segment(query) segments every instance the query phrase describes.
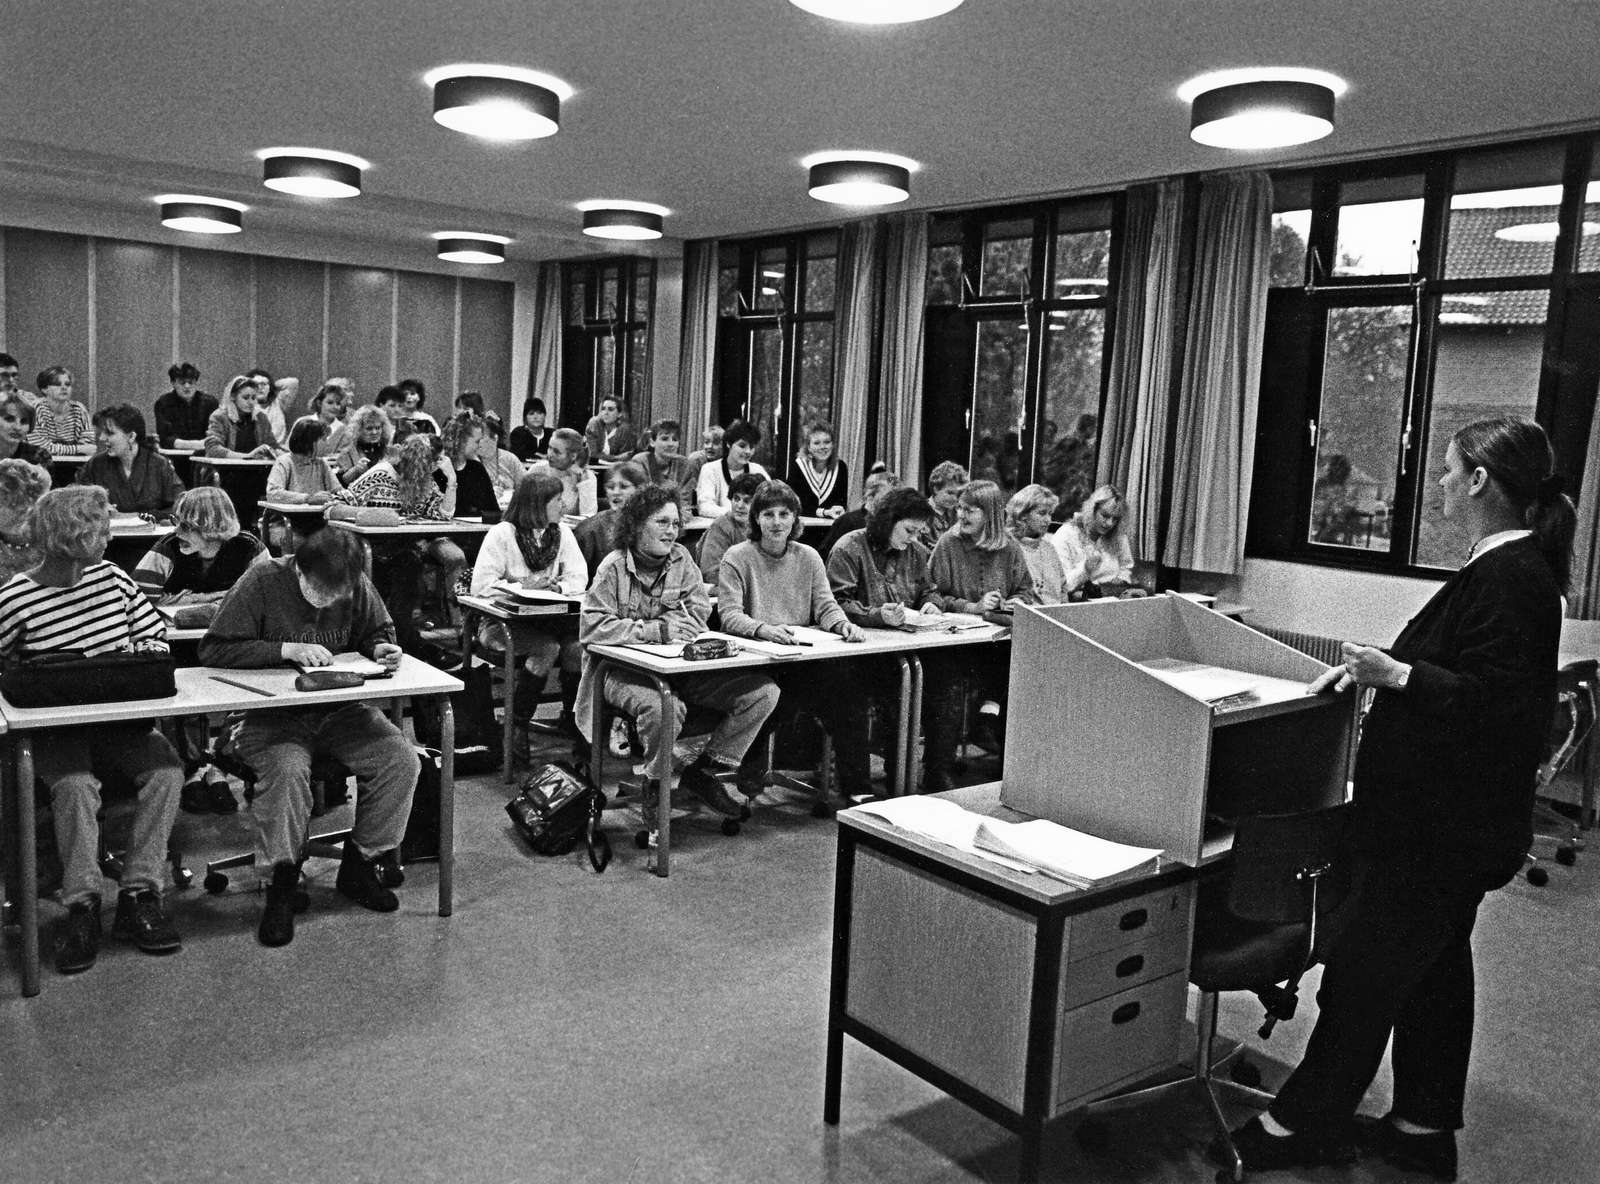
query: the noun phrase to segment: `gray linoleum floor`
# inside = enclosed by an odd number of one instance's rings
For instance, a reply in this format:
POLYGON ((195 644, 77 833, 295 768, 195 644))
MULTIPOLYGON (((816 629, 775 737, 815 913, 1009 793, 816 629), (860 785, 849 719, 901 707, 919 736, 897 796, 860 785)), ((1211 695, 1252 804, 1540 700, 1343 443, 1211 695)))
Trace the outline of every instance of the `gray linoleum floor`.
MULTIPOLYGON (((333 864, 316 865, 313 904, 290 948, 266 951, 253 940, 259 897, 236 886, 220 898, 194 890, 175 897, 185 950, 160 960, 112 944, 89 973, 63 980, 47 967, 41 996, 18 998, 13 945, 0 990, 0 1180, 15 1182, 360 1181, 794 1182, 1003 1181, 1015 1178, 1014 1146, 1007 1132, 857 1045, 846 1043, 842 1126, 829 1130, 820 1120, 835 825, 812 819, 798 798, 766 810, 736 839, 694 820, 683 824, 671 879, 652 878, 615 819, 618 862, 597 877, 579 855, 549 860, 525 854, 509 831, 498 778, 477 778, 460 784, 456 915, 437 918, 433 868, 415 868, 397 915, 366 914, 333 894, 333 864)), ((1480 1028, 1463 1150, 1463 1181, 1593 1180, 1600 1157, 1597 1106, 1600 847, 1541 891, 1519 881, 1486 904, 1479 930, 1480 1028)), ((1179 1099, 1112 1118, 1113 1151, 1094 1157, 1077 1148, 1070 1117, 1051 1128, 1044 1179, 1055 1181, 1210 1181, 1206 1119, 1198 1104, 1179 1099)), ((1281 1078, 1310 1028, 1310 998, 1264 1049, 1269 1084, 1281 1078)), ((249 830, 245 817, 179 824, 194 849, 237 847, 249 830)), ((1382 1164, 1266 1176, 1270 1180, 1385 1182, 1404 1178, 1382 1164)), ((1254 999, 1230 1001, 1223 1030, 1257 1043, 1254 999)), ((1375 1085, 1366 1109, 1387 1108, 1387 1078, 1375 1085)))

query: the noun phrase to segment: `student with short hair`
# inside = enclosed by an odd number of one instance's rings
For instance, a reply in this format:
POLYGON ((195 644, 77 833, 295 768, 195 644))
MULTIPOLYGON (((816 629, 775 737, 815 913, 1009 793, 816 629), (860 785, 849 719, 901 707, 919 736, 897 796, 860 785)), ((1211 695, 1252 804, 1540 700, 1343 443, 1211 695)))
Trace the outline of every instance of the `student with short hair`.
POLYGON ((395 436, 394 422, 376 404, 359 407, 350 413, 347 426, 347 444, 333 462, 333 466, 342 484, 348 486, 386 458, 395 436))
MULTIPOLYGON (((99 949, 102 876, 98 861, 101 773, 116 772, 131 777, 138 790, 133 828, 120 883, 113 934, 149 953, 175 952, 182 944, 161 903, 167 876, 166 854, 183 780, 182 764, 169 742, 148 721, 46 731, 34 743, 35 776, 48 786, 63 869, 62 901, 69 911, 55 934, 55 968, 65 975, 92 967, 99 949)), ((51 652, 74 651, 89 655, 123 652, 167 653, 164 622, 127 573, 103 558, 110 534, 107 492, 98 486, 76 486, 44 493, 32 510, 32 530, 42 552, 39 565, 11 577, 0 591, 0 658, 8 662, 51 652)))
POLYGON ((79 467, 75 480, 81 485, 97 485, 106 489, 113 509, 123 513, 141 513, 163 518, 169 516, 184 487, 170 461, 157 450, 154 439, 146 437, 144 419, 139 410, 126 402, 99 409, 92 418, 100 451, 79 467))
POLYGON ((606 463, 626 459, 632 455, 632 439, 618 399, 608 394, 600 399, 596 414, 587 421, 584 434, 591 463, 606 463))
POLYGON ((411 418, 407 413, 407 395, 398 385, 384 385, 378 392, 374 399, 373 405, 379 408, 397 428, 400 422, 411 418))
POLYGON ((209 457, 274 459, 278 450, 278 439, 273 433, 267 415, 259 407, 259 387, 249 375, 239 375, 230 380, 224 389, 223 404, 209 416, 204 453, 209 457))
POLYGON ((521 461, 530 462, 543 456, 548 448, 553 430, 546 425, 547 411, 544 403, 540 398, 530 397, 525 402, 521 424, 510 432, 508 447, 521 461))
POLYGON ((734 479, 729 489, 730 509, 710 525, 702 535, 699 547, 699 563, 705 581, 713 586, 718 582, 721 562, 728 548, 750 536, 750 506, 755 494, 765 482, 765 478, 755 473, 747 472, 734 479))
POLYGON ((560 428, 551 435, 545 459, 536 463, 530 471, 536 473, 545 473, 557 477, 563 485, 562 514, 587 518, 598 510, 597 484, 594 474, 588 470, 585 460, 586 443, 583 436, 574 429, 560 428))
POLYGON ((483 418, 488 414, 481 392, 474 390, 464 390, 457 395, 453 402, 454 412, 469 411, 483 418))
POLYGON ((40 466, 48 470, 50 463, 50 451, 28 441, 35 422, 35 407, 20 392, 0 395, 0 459, 16 459, 40 466))
POLYGON ((683 487, 693 504, 697 492, 699 475, 706 463, 721 460, 723 453, 724 428, 712 423, 701 434, 700 447, 687 455, 687 467, 683 482, 683 487))
POLYGON ((929 475, 928 481, 929 495, 935 514, 932 528, 936 539, 954 527, 956 521, 958 497, 962 488, 968 484, 969 477, 966 469, 955 461, 947 460, 936 465, 929 475))
POLYGON ((717 518, 729 509, 728 490, 733 480, 744 472, 749 471, 765 478, 768 474, 765 468, 751 459, 762 438, 759 428, 743 420, 737 420, 728 427, 723 437, 723 454, 720 460, 703 465, 699 473, 696 496, 697 513, 702 517, 717 518))
POLYGON ((214 397, 199 389, 200 371, 191 362, 180 362, 169 367, 167 372, 171 389, 157 398, 154 404, 154 415, 157 437, 162 448, 197 452, 204 448, 210 415, 217 409, 218 403, 214 397))
POLYGON ((688 459, 679 454, 681 428, 677 420, 665 419, 657 422, 651 427, 649 447, 634 454, 632 458, 633 462, 642 466, 650 482, 677 491, 682 491, 690 468, 688 459))
POLYGON ((15 395, 23 400, 31 408, 35 406, 39 400, 39 396, 19 386, 20 363, 14 356, 0 351, 0 398, 15 395))
POLYGON ((1046 605, 1062 603, 1067 599, 1065 576, 1059 554, 1047 537, 1053 524, 1052 519, 1058 500, 1054 492, 1042 484, 1030 484, 1017 491, 1006 505, 1006 519, 1008 531, 1021 547, 1033 579, 1034 589, 1040 603, 1046 605))
POLYGON ((426 431, 437 436, 441 430, 437 421, 423 409, 426 397, 426 386, 421 380, 414 378, 405 378, 395 385, 402 395, 404 408, 403 415, 412 421, 415 430, 426 431))
POLYGON ((800 498, 803 516, 837 518, 847 510, 849 480, 848 467, 837 453, 832 425, 819 421, 808 425, 804 434, 805 445, 795 457, 794 468, 797 478, 794 487, 800 498))
POLYGON ((1076 515, 1060 526, 1050 537, 1061 561, 1066 591, 1073 599, 1081 599, 1091 587, 1101 595, 1112 596, 1143 593, 1132 583, 1134 562, 1127 531, 1128 501, 1117 487, 1107 484, 1094 489, 1084 501, 1076 515))
POLYGON ((586 562, 591 577, 605 557, 614 549, 614 534, 621 509, 637 491, 653 483, 642 466, 632 460, 613 465, 603 476, 608 507, 585 519, 575 527, 573 533, 586 562))
POLYGON ((329 462, 321 453, 319 447, 326 431, 323 421, 308 416, 295 421, 289 432, 287 452, 277 458, 268 475, 266 490, 269 500, 323 503, 332 499, 343 487, 329 462))
POLYGON ((870 513, 880 499, 889 491, 901 485, 899 477, 888 469, 881 461, 868 474, 863 484, 863 503, 856 509, 847 511, 836 519, 818 549, 825 563, 832 550, 843 537, 852 531, 864 528, 870 513))
MULTIPOLYGON (((373 911, 394 912, 400 904, 391 887, 400 881, 396 850, 404 834, 419 773, 417 750, 377 707, 359 702, 248 712, 233 734, 233 749, 256 773, 257 868, 271 875, 257 936, 263 945, 280 946, 293 940, 296 904, 304 905, 299 876, 311 813, 310 768, 315 756, 329 756, 350 769, 359 780, 351 837, 346 840, 335 886, 342 894, 373 911)), ((356 535, 330 528, 308 538, 292 556, 255 565, 238 582, 200 643, 200 661, 211 666, 245 668, 289 665, 326 666, 340 652, 355 651, 391 670, 399 668, 402 653, 385 607, 365 571, 365 546, 356 535)))
POLYGON ((325 382, 311 401, 306 418, 314 419, 323 425, 324 433, 316 446, 316 455, 331 460, 339 455, 349 442, 349 432, 346 422, 350 398, 347 388, 337 382, 325 382))
POLYGON ((29 436, 29 442, 56 455, 76 453, 93 447, 93 434, 90 416, 86 406, 72 397, 74 380, 72 372, 64 366, 52 366, 39 373, 37 383, 41 397, 34 409, 35 415, 34 426, 29 436))

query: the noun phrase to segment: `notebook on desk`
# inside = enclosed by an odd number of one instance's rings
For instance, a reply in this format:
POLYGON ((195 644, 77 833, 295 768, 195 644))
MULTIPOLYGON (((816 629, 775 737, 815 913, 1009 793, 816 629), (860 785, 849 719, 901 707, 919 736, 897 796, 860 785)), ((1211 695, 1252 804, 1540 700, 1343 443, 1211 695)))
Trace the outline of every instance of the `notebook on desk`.
POLYGON ((393 673, 386 667, 374 660, 352 652, 335 654, 331 664, 317 665, 306 663, 294 663, 295 667, 303 673, 309 673, 320 670, 336 670, 358 674, 367 679, 387 678, 393 673))
POLYGON ((990 623, 979 616, 959 612, 943 613, 929 613, 907 608, 904 623, 896 628, 910 632, 957 632, 984 628, 990 623))

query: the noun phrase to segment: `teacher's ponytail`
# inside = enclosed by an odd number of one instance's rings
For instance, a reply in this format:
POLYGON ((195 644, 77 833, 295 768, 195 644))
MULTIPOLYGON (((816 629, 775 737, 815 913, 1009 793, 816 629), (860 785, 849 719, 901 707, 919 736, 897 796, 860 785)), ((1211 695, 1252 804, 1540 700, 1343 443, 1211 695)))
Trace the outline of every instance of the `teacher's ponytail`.
POLYGON ((1564 592, 1569 582, 1576 515, 1572 500, 1566 495, 1562 478, 1554 470, 1553 453, 1544 429, 1532 421, 1515 417, 1497 417, 1469 423, 1452 438, 1468 469, 1481 467, 1497 482, 1522 518, 1564 592))

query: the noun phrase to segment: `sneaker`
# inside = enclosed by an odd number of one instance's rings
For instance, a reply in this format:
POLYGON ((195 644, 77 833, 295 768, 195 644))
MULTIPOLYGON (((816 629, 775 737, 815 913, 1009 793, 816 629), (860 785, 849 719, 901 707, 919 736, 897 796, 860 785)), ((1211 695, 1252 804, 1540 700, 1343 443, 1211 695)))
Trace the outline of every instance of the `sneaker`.
POLYGON ((1257 1115, 1233 1132, 1230 1136, 1247 1172, 1354 1163, 1358 1156, 1352 1141, 1327 1136, 1297 1133, 1280 1136, 1269 1133, 1257 1115))
POLYGON ((100 934, 100 901, 97 896, 71 904, 67 917, 57 925, 54 954, 56 971, 64 975, 81 972, 93 966, 97 958, 100 934))
POLYGON ((1407 1133, 1395 1126, 1391 1115, 1378 1118, 1359 1116, 1355 1119, 1357 1143, 1363 1151, 1378 1155, 1391 1165, 1401 1170, 1420 1173, 1441 1181, 1452 1182, 1457 1179, 1458 1161, 1454 1131, 1407 1133))
POLYGON ((306 895, 300 887, 300 870, 297 863, 286 861, 274 865, 258 930, 258 939, 264 946, 277 947, 289 944, 294 939, 294 913, 304 910, 305 904, 297 908, 298 899, 306 895))
POLYGON ((703 763, 698 761, 681 771, 678 783, 717 813, 733 818, 740 818, 741 808, 721 782, 709 772, 703 763))
POLYGON ((336 887, 340 893, 366 908, 381 912, 392 912, 398 909, 399 903, 395 893, 384 884, 377 863, 362 856, 352 841, 346 841, 336 879, 336 887))
POLYGON ((173 953, 181 948, 181 938, 165 913, 160 895, 152 889, 119 891, 112 932, 114 939, 134 943, 143 952, 153 954, 173 953))
POLYGON ((633 752, 627 721, 619 717, 614 717, 611 722, 608 750, 612 756, 619 758, 628 758, 633 752))

